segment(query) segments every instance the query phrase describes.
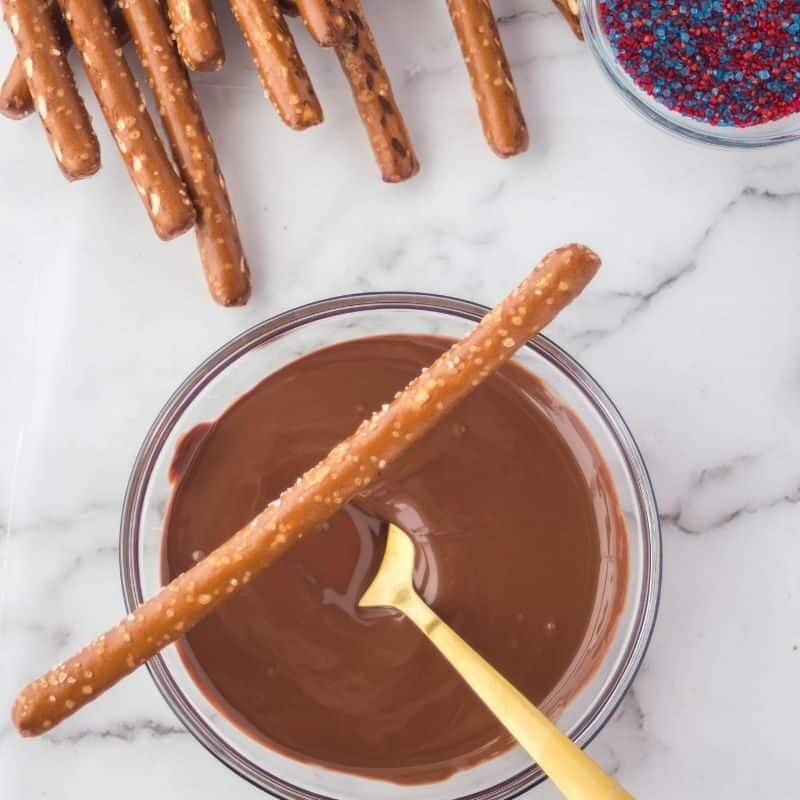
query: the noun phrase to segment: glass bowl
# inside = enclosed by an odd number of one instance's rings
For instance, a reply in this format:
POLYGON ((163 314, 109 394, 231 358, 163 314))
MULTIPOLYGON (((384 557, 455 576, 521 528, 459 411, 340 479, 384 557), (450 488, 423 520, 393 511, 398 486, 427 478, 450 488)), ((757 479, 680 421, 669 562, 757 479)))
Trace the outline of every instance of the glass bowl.
POLYGON ((675 112, 658 102, 639 87, 618 62, 602 24, 600 16, 600 0, 580 0, 580 18, 584 36, 602 70, 625 101, 642 116, 662 129, 681 138, 714 145, 736 148, 756 148, 788 142, 800 138, 800 113, 793 114, 776 121, 748 127, 731 127, 710 125, 675 112))
MULTIPOLYGON (((161 528, 171 489, 168 477, 169 464, 180 436, 200 422, 216 419, 240 394, 286 363, 325 345, 369 335, 400 333, 463 337, 488 310, 476 304, 442 296, 400 293, 350 295, 318 302, 279 315, 242 333, 203 362, 174 393, 153 424, 136 459, 124 501, 120 543, 121 579, 128 612, 161 587, 161 528)), ((583 424, 609 469, 625 521, 629 561, 625 606, 602 664, 563 709, 557 724, 583 747, 606 725, 631 683, 646 651, 654 625, 660 589, 661 539, 655 499, 643 460, 627 427, 609 398, 579 364, 541 335, 521 349, 515 359, 540 378, 583 424)), ((268 748, 243 732, 211 703, 194 682, 173 645, 148 662, 148 669, 160 692, 186 727, 212 754, 245 779, 274 796, 288 800, 365 800, 379 796, 385 800, 479 800, 514 798, 545 778, 519 747, 433 785, 399 785, 341 773, 294 760, 268 748)))

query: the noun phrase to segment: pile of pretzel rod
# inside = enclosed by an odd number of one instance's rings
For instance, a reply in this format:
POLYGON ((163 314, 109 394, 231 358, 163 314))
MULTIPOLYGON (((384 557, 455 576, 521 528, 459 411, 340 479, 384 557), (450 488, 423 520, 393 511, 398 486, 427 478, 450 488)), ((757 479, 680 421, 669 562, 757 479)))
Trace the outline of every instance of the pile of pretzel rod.
MULTIPOLYGON (((99 145, 66 57, 74 45, 124 162, 158 236, 168 240, 194 227, 209 291, 215 300, 225 306, 245 304, 250 294, 250 274, 216 152, 188 71, 220 70, 226 57, 211 0, 165 0, 166 14, 158 0, 116 0, 108 7, 103 0, 4 0, 4 14, 18 51, 0 91, 0 113, 19 120, 37 110, 59 167, 69 181, 89 177, 100 168, 99 145), (142 64, 168 138, 175 169, 160 139, 122 48, 131 39, 142 64)), ((332 48, 348 81, 383 180, 397 183, 415 176, 420 167, 360 0, 230 0, 231 8, 249 48, 267 97, 282 121, 292 129, 303 130, 323 122, 323 111, 284 16, 299 15, 310 35, 320 46, 332 48)), ((446 0, 469 74, 486 140, 495 153, 505 158, 523 152, 528 146, 528 131, 489 0, 446 0)), ((554 0, 568 19, 577 0, 554 0)))
POLYGON ((353 433, 227 541, 134 610, 125 618, 73 656, 29 684, 19 695, 12 710, 12 721, 24 737, 44 733, 85 705, 193 627, 306 535, 316 530, 325 535, 320 526, 347 503, 356 500, 378 479, 384 470, 445 417, 449 410, 476 388, 580 294, 599 268, 599 258, 585 246, 572 244, 553 251, 463 339, 455 344, 397 395, 365 421, 353 433))

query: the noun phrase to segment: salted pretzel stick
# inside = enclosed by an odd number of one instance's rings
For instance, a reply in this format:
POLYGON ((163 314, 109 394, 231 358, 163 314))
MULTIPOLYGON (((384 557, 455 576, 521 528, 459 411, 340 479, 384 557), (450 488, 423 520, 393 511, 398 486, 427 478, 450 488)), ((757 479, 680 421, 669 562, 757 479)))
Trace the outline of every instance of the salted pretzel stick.
POLYGON ((322 122, 323 115, 321 107, 291 33, 282 14, 277 0, 231 0, 231 8, 245 38, 258 71, 267 98, 285 123, 293 129, 301 130, 322 122))
POLYGON ((598 256, 582 245, 570 245, 550 253, 532 273, 465 338, 454 345, 389 403, 360 425, 358 429, 230 539, 77 654, 27 686, 18 697, 11 716, 22 735, 33 736, 48 730, 111 686, 203 619, 220 603, 368 487, 385 468, 442 419, 452 407, 484 381, 580 293, 599 268, 598 256))
POLYGON ((19 57, 15 57, 7 75, 0 89, 0 113, 11 119, 21 119, 31 114, 34 110, 33 99, 28 88, 27 81, 19 57))
POLYGON ((360 0, 343 0, 355 28, 355 34, 345 42, 334 47, 345 75, 350 84, 355 101, 383 179, 387 182, 401 182, 415 175, 419 170, 419 165, 402 116, 395 101, 390 81, 379 54, 371 31, 367 23, 360 0))
POLYGON ((216 71, 222 68, 225 60, 224 46, 211 0, 167 0, 166 4, 172 29, 180 55, 187 67, 194 71, 216 71))
MULTIPOLYGON (((15 57, 0 91, 0 113, 12 119, 21 119, 28 115, 34 110, 33 102, 19 57, 15 57)), ((129 41, 129 35, 119 12, 118 6, 115 2, 109 9, 113 26, 116 32, 119 45, 123 46, 129 41)), ((72 47, 72 42, 60 13, 56 9, 55 16, 56 28, 65 56, 72 47)))
POLYGON ((197 212, 196 232, 200 254, 210 292, 216 301, 225 306, 245 304, 250 294, 249 273, 236 224, 210 134, 208 130, 196 95, 171 40, 168 26, 157 0, 122 0, 121 7, 137 51, 158 104, 160 114, 175 158, 197 212))
MULTIPOLYGON (((35 111, 33 99, 30 93, 21 60, 16 56, 13 61, 8 74, 0 90, 0 113, 12 119, 21 119, 35 111)), ((71 46, 71 42, 63 20, 53 0, 47 0, 47 6, 51 15, 61 48, 66 56, 71 46)))
POLYGON ((553 0, 554 4, 561 13, 578 39, 583 40, 584 38, 580 20, 580 12, 578 0, 553 0))
POLYGON ((528 145, 528 132, 494 15, 489 0, 446 0, 469 74, 485 137, 492 150, 500 157, 509 157, 525 151, 528 145))
POLYGON ((109 15, 102 0, 58 0, 75 46, 83 61, 88 78, 111 130, 132 180, 140 194, 157 234, 163 239, 169 239, 186 231, 193 225, 195 216, 192 204, 164 149, 145 106, 144 100, 116 38, 109 15))
POLYGON ((5 17, 16 43, 18 57, 27 80, 29 90, 46 132, 52 150, 64 175, 70 180, 85 178, 95 173, 100 168, 100 150, 89 116, 77 90, 72 72, 67 62, 50 9, 44 0, 5 0, 5 17))
POLYGON ((320 46, 327 47, 332 46, 344 40, 355 33, 353 23, 350 17, 344 0, 297 0, 296 7, 307 29, 313 38, 320 46))

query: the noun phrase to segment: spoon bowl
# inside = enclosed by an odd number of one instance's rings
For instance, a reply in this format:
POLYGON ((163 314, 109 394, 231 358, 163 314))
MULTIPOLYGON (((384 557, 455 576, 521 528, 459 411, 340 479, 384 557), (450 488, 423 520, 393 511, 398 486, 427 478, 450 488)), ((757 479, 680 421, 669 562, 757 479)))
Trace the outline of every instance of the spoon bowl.
POLYGON ((378 571, 358 603, 360 608, 381 607, 391 607, 398 608, 409 601, 410 596, 416 594, 413 584, 413 576, 415 549, 413 541, 407 533, 395 525, 388 525, 384 555, 378 571))

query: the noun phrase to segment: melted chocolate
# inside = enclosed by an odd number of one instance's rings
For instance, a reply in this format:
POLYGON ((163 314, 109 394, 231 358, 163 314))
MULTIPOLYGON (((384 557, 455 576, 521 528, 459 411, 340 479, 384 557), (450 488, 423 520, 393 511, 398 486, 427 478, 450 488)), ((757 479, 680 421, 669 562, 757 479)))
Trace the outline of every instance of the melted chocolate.
MULTIPOLYGON (((294 758, 401 783, 432 782, 509 749, 513 741, 412 624, 393 611, 357 610, 357 602, 381 559, 384 534, 379 519, 397 522, 414 537, 418 548, 415 583, 426 601, 527 696, 553 714, 564 705, 592 673, 602 657, 624 597, 626 566, 623 525, 609 476, 585 430, 531 373, 511 363, 479 388, 383 476, 358 505, 335 516, 203 621, 178 646, 197 683, 223 712, 254 737, 294 758)), ((171 473, 175 488, 165 526, 164 579, 170 580, 233 533, 443 351, 450 341, 431 337, 384 336, 352 341, 314 352, 271 375, 238 400, 214 423, 196 427, 177 448, 171 473)))

